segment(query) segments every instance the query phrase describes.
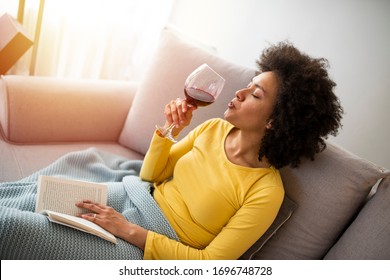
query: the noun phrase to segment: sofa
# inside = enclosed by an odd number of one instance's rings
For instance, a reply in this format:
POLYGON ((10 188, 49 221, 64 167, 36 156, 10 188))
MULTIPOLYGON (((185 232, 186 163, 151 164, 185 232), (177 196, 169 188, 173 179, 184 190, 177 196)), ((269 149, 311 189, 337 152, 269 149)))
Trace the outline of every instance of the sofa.
MULTIPOLYGON (((218 56, 215 49, 200 43, 186 36, 171 26, 167 26, 161 32, 159 44, 148 66, 144 77, 140 82, 57 78, 10 75, 2 76, 0 80, 0 182, 15 181, 43 168, 67 153, 92 147, 131 159, 142 159, 147 150, 156 124, 162 124, 165 120, 163 109, 167 101, 183 96, 183 86, 186 76, 200 64, 207 63, 226 78, 226 84, 220 97, 213 105, 197 109, 192 124, 182 132, 181 137, 204 120, 222 116, 235 91, 245 86, 255 74, 255 69, 231 63, 218 56)), ((352 153, 328 139, 326 149, 315 157, 314 161, 304 160, 299 168, 286 167, 281 169, 286 195, 277 217, 269 229, 240 259, 280 259, 284 260, 339 259, 390 259, 390 171, 352 153)))

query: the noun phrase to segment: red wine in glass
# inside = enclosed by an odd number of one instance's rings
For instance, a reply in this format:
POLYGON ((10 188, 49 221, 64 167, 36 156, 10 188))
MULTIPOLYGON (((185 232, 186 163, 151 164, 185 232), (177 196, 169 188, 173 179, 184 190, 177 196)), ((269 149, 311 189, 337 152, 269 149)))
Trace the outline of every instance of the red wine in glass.
MULTIPOLYGON (((226 80, 222 77, 206 64, 202 64, 189 75, 186 80, 184 86, 184 93, 186 97, 186 101, 190 104, 203 107, 212 104, 216 99, 221 92, 223 88, 226 80)), ((172 122, 168 128, 156 126, 156 128, 160 131, 161 135, 169 139, 173 142, 177 142, 172 135, 172 130, 175 124, 172 122)))
POLYGON ((206 106, 212 104, 215 100, 215 96, 203 90, 194 88, 185 88, 184 91, 186 98, 186 100, 189 104, 201 107, 206 106))

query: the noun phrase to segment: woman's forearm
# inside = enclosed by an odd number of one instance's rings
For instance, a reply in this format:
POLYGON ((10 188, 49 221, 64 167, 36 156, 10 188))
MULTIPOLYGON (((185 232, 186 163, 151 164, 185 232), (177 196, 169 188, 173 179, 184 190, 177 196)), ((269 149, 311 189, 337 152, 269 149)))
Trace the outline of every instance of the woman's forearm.
POLYGON ((148 232, 149 231, 135 224, 130 223, 127 229, 123 231, 123 233, 119 237, 128 242, 143 250, 145 249, 146 240, 148 232))

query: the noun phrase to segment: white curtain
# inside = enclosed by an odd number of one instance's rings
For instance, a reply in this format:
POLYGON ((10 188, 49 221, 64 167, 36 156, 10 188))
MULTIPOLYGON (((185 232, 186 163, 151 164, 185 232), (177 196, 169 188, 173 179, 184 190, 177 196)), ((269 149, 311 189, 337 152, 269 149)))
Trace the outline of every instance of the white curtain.
MULTIPOLYGON (((172 8, 173 0, 60 0, 52 1, 45 1, 40 38, 37 53, 34 73, 30 75, 78 78, 109 79, 137 80, 141 78, 155 48, 162 28, 166 25, 172 8)), ((30 29, 35 27, 39 4, 37 0, 26 0, 25 17, 24 27, 31 33, 30 29)), ((22 71, 23 65, 20 66, 18 71, 22 71)))

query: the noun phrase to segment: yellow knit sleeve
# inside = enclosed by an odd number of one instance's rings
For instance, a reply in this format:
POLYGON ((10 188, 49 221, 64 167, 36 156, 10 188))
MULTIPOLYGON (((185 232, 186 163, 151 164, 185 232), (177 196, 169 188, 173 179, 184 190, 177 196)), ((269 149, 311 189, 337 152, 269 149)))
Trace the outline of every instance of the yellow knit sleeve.
POLYGON ((211 121, 211 120, 200 125, 193 130, 185 137, 180 141, 174 145, 172 141, 164 137, 159 136, 156 130, 152 138, 150 146, 144 158, 142 167, 140 173, 140 177, 142 180, 159 183, 171 177, 173 173, 176 162, 185 154, 192 149, 194 140, 197 136, 203 130, 208 127, 211 121))
POLYGON ((170 150, 173 144, 170 140, 160 136, 155 132, 152 138, 150 146, 144 158, 141 170, 140 171, 140 178, 145 181, 155 182, 164 180, 165 178, 169 178, 172 174, 174 166, 172 162, 169 157, 170 150))

